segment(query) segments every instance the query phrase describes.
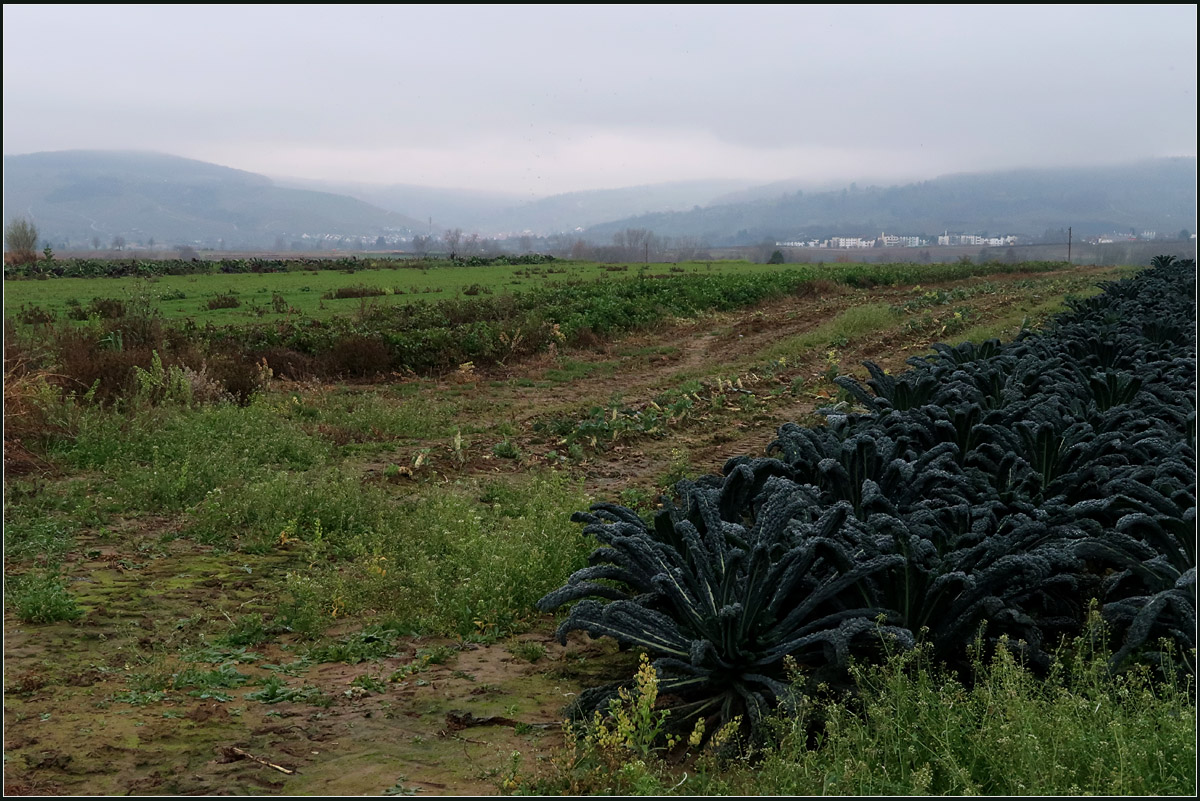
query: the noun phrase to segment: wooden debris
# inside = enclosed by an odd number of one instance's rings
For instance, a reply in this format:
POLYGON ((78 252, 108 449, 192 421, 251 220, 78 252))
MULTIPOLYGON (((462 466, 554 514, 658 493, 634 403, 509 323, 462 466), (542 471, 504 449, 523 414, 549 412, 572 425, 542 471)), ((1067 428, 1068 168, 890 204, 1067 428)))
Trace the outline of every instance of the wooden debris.
POLYGON ((262 765, 273 769, 288 775, 294 775, 296 771, 271 762, 264 758, 256 756, 242 749, 230 746, 221 747, 222 754, 227 757, 230 762, 236 759, 248 759, 262 765))

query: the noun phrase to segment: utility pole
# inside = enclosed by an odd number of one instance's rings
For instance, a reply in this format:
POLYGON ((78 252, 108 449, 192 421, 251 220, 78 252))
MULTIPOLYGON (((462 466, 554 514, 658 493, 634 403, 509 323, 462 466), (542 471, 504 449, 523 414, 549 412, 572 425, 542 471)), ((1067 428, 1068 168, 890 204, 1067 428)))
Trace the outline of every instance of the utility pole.
POLYGON ((1070 226, 1068 229, 1068 264, 1072 263, 1071 262, 1071 257, 1072 235, 1072 229, 1070 226))

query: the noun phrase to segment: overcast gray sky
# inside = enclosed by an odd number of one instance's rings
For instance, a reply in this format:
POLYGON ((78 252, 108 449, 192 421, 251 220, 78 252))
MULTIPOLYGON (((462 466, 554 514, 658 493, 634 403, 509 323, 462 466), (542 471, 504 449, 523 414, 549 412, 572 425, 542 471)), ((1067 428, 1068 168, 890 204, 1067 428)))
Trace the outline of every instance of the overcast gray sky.
POLYGON ((4 5, 4 154, 66 149, 151 149, 275 176, 500 190, 529 196, 689 179, 897 181, 1008 167, 1101 164, 1197 153, 1196 6, 787 6, 321 6, 40 6, 4 5))

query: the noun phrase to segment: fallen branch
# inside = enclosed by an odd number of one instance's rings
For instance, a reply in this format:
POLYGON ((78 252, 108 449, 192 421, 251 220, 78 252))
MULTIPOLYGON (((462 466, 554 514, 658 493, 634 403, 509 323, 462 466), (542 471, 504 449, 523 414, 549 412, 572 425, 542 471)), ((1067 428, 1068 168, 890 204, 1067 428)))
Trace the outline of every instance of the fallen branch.
POLYGON ((288 775, 294 775, 296 771, 271 762, 264 758, 256 756, 242 749, 235 747, 223 747, 222 750, 227 757, 232 761, 233 758, 242 758, 250 760, 288 775))

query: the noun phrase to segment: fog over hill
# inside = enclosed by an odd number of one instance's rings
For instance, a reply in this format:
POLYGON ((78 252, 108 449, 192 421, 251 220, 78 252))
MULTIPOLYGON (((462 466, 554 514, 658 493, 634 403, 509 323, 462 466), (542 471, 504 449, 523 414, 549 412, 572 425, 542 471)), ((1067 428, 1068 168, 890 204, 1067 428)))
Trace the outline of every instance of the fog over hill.
POLYGON ((83 249, 98 241, 106 249, 116 237, 135 245, 306 249, 372 246, 382 238, 388 249, 402 249, 415 236, 439 236, 448 228, 482 236, 565 235, 605 245, 629 227, 713 247, 839 236, 877 236, 881 233, 933 236, 943 232, 1013 234, 1037 238, 1047 231, 1071 226, 1078 235, 1154 230, 1171 237, 1196 227, 1196 159, 1162 159, 1112 167, 1013 170, 1004 172, 951 175, 901 186, 845 186, 835 190, 815 189, 801 178, 756 185, 733 181, 693 181, 561 194, 532 200, 515 195, 403 185, 375 185, 276 179, 231 168, 163 154, 126 151, 65 151, 4 157, 5 220, 25 215, 37 224, 46 242, 83 249))
POLYGON ((280 179, 281 184, 341 193, 396 212, 425 218, 435 231, 455 227, 488 236, 528 233, 539 236, 578 231, 591 226, 637 214, 686 210, 709 204, 733 191, 747 189, 747 183, 732 181, 686 181, 613 189, 572 192, 532 199, 516 195, 402 185, 387 186, 280 179))
POLYGON ((769 240, 802 240, 836 235, 874 237, 882 233, 932 236, 945 232, 1012 234, 1037 237, 1052 229, 1072 227, 1078 236, 1152 230, 1175 237, 1181 229, 1196 231, 1196 158, 1173 158, 1109 167, 1020 170, 991 173, 949 175, 923 182, 887 187, 851 185, 839 191, 809 192, 785 190, 770 197, 714 205, 687 212, 650 214, 610 222, 587 229, 583 238, 593 242, 609 242, 615 233, 628 228, 650 229, 659 237, 690 237, 712 246, 749 244, 769 240))
POLYGON ((408 237, 419 227, 418 221, 343 195, 281 187, 265 176, 166 154, 125 151, 63 151, 4 157, 4 199, 6 220, 24 215, 35 222, 46 240, 82 248, 97 240, 106 248, 118 236, 130 244, 155 242, 158 246, 193 245, 264 248, 318 234, 375 238, 381 235, 408 237))

